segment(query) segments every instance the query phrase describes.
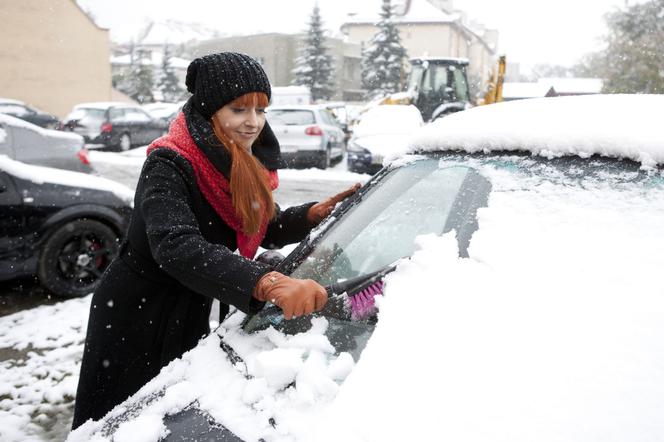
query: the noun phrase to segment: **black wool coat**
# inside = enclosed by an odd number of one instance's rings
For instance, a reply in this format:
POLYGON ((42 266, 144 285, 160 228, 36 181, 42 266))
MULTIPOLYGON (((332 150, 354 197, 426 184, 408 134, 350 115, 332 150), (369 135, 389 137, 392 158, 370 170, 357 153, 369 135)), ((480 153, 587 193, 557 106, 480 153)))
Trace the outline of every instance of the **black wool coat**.
MULTIPOLYGON (((263 305, 250 295, 258 280, 273 268, 265 264, 249 260, 233 252, 236 248, 236 232, 225 223, 199 191, 192 166, 186 159, 170 149, 155 149, 146 159, 137 185, 134 210, 120 254, 111 264, 102 277, 92 299, 87 333, 76 399, 73 429, 91 418, 97 420, 155 376, 161 368, 195 346, 199 339, 209 334, 209 318, 213 299, 220 300, 222 320, 231 305, 247 313, 257 312, 263 305)), ((269 225, 262 246, 268 248, 279 247, 302 240, 313 226, 306 221, 306 213, 311 203, 281 211, 277 206, 277 216, 269 225)), ((208 141, 214 139, 210 124, 187 104, 184 108, 189 130, 195 142, 226 177, 230 176, 230 159, 225 149, 208 141)), ((277 140, 267 124, 254 148, 254 155, 269 169, 277 169, 281 162, 277 140)))

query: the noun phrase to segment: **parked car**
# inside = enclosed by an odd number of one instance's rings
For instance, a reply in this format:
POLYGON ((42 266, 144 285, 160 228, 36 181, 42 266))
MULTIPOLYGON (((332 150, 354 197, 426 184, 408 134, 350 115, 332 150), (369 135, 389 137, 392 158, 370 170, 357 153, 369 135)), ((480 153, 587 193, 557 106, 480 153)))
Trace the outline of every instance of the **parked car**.
POLYGON ((87 143, 120 151, 126 151, 134 147, 148 144, 166 132, 169 126, 166 122, 156 119, 138 106, 117 102, 82 103, 74 107, 72 111, 65 119, 63 124, 64 130, 72 131, 82 135, 87 143))
POLYGON ((348 170, 353 172, 374 174, 383 167, 383 160, 396 152, 404 150, 407 146, 413 133, 424 124, 421 114, 417 108, 411 105, 378 105, 367 110, 360 118, 359 122, 355 125, 352 136, 348 143, 347 152, 348 150, 347 161, 348 170))
POLYGON ((6 155, 12 159, 30 164, 66 169, 80 172, 89 173, 93 171, 88 158, 88 152, 84 145, 83 138, 76 134, 67 133, 60 131, 46 129, 8 115, 0 114, 0 155, 6 155))
POLYGON ((328 109, 321 105, 285 105, 268 107, 267 119, 280 143, 282 156, 289 166, 312 166, 324 169, 330 166, 334 162, 339 162, 343 157, 345 148, 344 139, 344 132, 328 109))
POLYGON ((28 105, 22 101, 4 98, 0 98, 0 114, 10 115, 36 125, 43 128, 52 129, 59 129, 61 124, 59 118, 55 116, 42 111, 28 105))
POLYGON ((0 155, 0 258, 0 281, 33 275, 38 277, 42 285, 58 296, 71 297, 87 295, 93 291, 98 279, 110 262, 117 254, 131 211, 133 191, 118 183, 99 177, 64 170, 25 164, 0 155))
POLYGON ((660 410, 664 408, 664 321, 664 283, 661 278, 664 256, 664 140, 659 121, 664 95, 560 97, 495 104, 456 113, 422 128, 405 151, 397 154, 355 195, 343 203, 276 268, 295 277, 315 279, 331 288, 331 297, 322 313, 286 321, 278 308, 269 304, 254 317, 235 312, 213 333, 98 422, 88 422, 70 435, 68 441, 129 439, 139 431, 155 440, 291 440, 295 441, 374 440, 617 440, 644 441, 664 439, 660 410))

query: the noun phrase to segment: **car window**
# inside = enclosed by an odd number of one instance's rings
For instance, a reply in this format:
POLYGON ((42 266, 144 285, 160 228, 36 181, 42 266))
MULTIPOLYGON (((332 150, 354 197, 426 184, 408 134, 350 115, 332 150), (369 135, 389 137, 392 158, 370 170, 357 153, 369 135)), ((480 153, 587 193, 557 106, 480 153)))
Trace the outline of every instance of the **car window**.
POLYGON ((330 111, 326 109, 324 109, 320 111, 324 122, 329 125, 336 126, 338 127, 340 124, 338 121, 330 111))
POLYGON ((110 122, 119 122, 124 120, 125 116, 125 109, 121 108, 112 108, 110 109, 109 110, 109 118, 110 122))
POLYGON ((139 122, 147 122, 151 121, 151 117, 147 113, 140 109, 132 108, 124 108, 124 121, 139 122))
POLYGON ((12 128, 13 138, 13 146, 18 156, 21 150, 32 149, 44 147, 45 141, 43 136, 38 132, 28 128, 16 126, 12 128))
MULTIPOLYGON (((430 159, 415 162, 394 170, 364 196, 361 202, 350 209, 339 222, 332 225, 317 242, 312 252, 292 273, 293 277, 314 279, 325 285, 373 272, 391 264, 401 258, 411 256, 415 249, 414 237, 424 234, 441 234, 451 229, 450 221, 458 213, 467 212, 459 206, 459 201, 465 204, 464 198, 458 198, 466 191, 465 187, 472 183, 468 178, 480 175, 473 169, 462 166, 440 168, 437 160, 430 159)), ((455 221, 459 225, 474 219, 455 221)), ((472 199, 467 197, 469 205, 472 199)))
POLYGON ((104 109, 82 108, 73 110, 66 118, 68 121, 77 120, 82 125, 94 125, 92 124, 100 125, 105 119, 105 115, 106 111, 104 109))
POLYGON ((273 109, 275 110, 269 110, 267 116, 270 124, 291 125, 304 125, 315 124, 314 112, 307 110, 273 109))
POLYGON ((22 116, 26 116, 34 113, 25 107, 17 104, 0 104, 0 113, 3 113, 21 117, 22 116))

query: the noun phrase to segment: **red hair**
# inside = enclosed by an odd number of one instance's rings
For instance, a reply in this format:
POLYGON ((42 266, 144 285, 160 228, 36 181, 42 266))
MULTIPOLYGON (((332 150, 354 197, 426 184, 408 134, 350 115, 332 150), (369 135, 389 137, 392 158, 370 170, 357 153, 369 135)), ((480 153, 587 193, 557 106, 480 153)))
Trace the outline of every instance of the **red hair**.
MULTIPOLYGON (((268 171, 251 153, 241 146, 237 145, 223 130, 220 123, 213 116, 211 122, 214 133, 218 139, 230 153, 232 161, 231 166, 230 187, 233 206, 237 213, 242 219, 244 233, 251 234, 257 233, 265 217, 271 220, 275 214, 274 202, 270 185, 268 179, 268 171)), ((236 99, 228 104, 239 107, 268 107, 268 98, 266 94, 261 92, 251 92, 236 99)))

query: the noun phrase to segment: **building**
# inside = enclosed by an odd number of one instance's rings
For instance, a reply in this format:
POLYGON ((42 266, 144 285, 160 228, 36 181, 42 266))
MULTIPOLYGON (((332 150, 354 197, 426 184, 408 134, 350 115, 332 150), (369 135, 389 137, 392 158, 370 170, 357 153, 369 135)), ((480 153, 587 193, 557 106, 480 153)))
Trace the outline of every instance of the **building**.
MULTIPOLYGON (((496 62, 496 51, 498 39, 497 31, 487 29, 480 24, 468 21, 464 12, 453 10, 451 0, 407 0, 395 5, 394 21, 399 31, 402 43, 411 58, 424 56, 437 57, 465 58, 469 60, 468 76, 471 84, 476 83, 476 89, 482 88, 496 62)), ((348 41, 358 43, 364 48, 377 31, 375 24, 379 21, 380 2, 376 0, 371 2, 362 2, 362 11, 355 14, 341 26, 341 30, 347 37, 348 41)))
POLYGON ((20 0, 20 1, 0 1, 0 15, 2 19, 0 34, 0 97, 17 99, 64 118, 75 104, 92 101, 109 101, 112 97, 109 33, 107 29, 99 28, 74 0, 20 0))
MULTIPOLYGON (((212 39, 195 44, 190 50, 192 58, 216 52, 227 51, 243 52, 257 59, 263 66, 273 86, 290 86, 294 79, 293 71, 303 40, 303 35, 298 34, 267 33, 255 35, 235 36, 212 39)), ((360 73, 361 53, 359 44, 349 43, 337 38, 326 38, 325 43, 329 53, 332 57, 335 71, 334 77, 336 81, 334 100, 360 100, 362 93, 360 89, 360 73)))

